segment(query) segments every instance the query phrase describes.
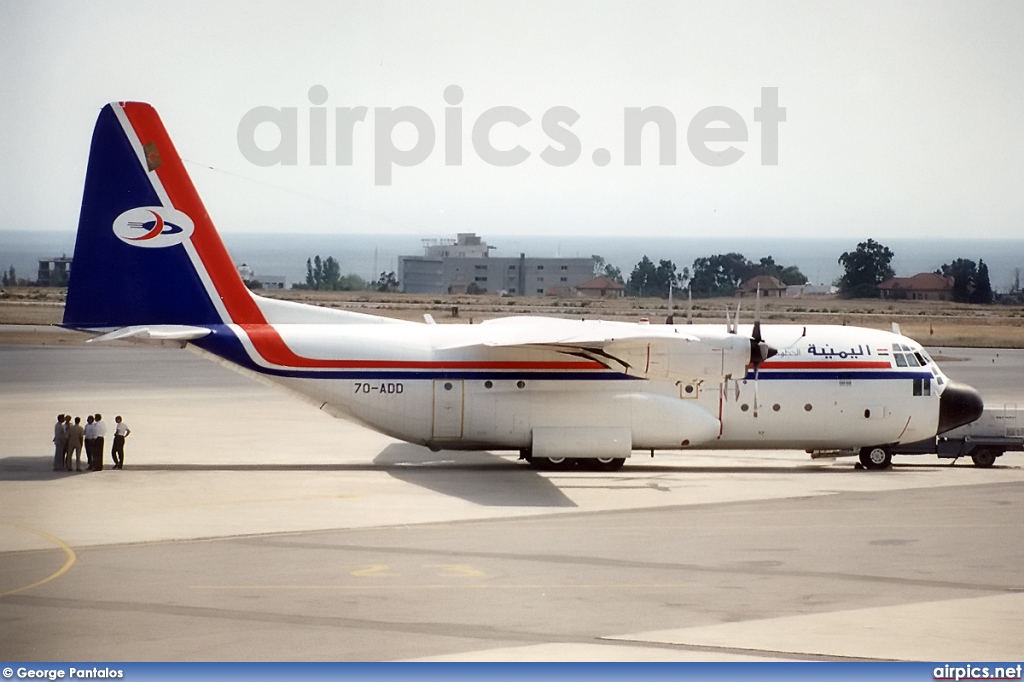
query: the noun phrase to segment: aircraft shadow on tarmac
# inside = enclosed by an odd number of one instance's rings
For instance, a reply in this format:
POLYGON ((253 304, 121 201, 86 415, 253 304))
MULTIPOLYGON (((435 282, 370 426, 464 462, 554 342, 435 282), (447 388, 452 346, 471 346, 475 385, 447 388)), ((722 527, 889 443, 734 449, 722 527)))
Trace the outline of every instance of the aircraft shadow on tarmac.
POLYGON ((386 447, 373 459, 374 463, 397 479, 446 495, 484 506, 575 507, 575 503, 562 492, 556 482, 521 464, 488 452, 434 452, 422 447, 408 444, 396 443, 386 447))
MULTIPOLYGON (((854 462, 840 461, 838 466, 823 466, 817 463, 792 463, 787 466, 750 464, 708 465, 701 463, 665 463, 664 459, 648 464, 640 454, 631 458, 623 471, 608 474, 566 471, 542 474, 519 462, 488 452, 434 452, 416 445, 397 443, 385 447, 372 461, 337 463, 228 464, 172 463, 130 465, 126 471, 217 471, 344 472, 372 471, 385 472, 401 480, 448 495, 488 506, 528 506, 561 507, 576 506, 561 491, 566 482, 559 478, 568 475, 595 479, 609 477, 614 480, 628 479, 631 474, 697 474, 858 475, 891 475, 906 471, 942 470, 954 466, 962 468, 966 463, 943 460, 923 460, 916 458, 895 462, 892 469, 882 472, 857 471, 854 462)), ((44 481, 79 475, 71 472, 54 472, 50 467, 52 456, 13 456, 0 459, 0 481, 44 481)), ((991 469, 1020 468, 1010 463, 1004 465, 997 464, 991 469)), ((612 484, 609 488, 624 487, 612 484)), ((966 466, 973 468, 968 459, 966 466)))

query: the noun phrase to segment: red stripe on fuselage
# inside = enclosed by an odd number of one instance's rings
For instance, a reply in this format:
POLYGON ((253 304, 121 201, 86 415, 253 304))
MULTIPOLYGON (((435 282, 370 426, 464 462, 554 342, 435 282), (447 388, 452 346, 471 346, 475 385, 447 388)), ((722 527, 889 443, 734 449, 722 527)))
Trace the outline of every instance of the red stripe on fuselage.
POLYGON ((889 369, 891 366, 889 362, 881 361, 815 361, 811 362, 785 361, 776 362, 772 361, 766 361, 759 366, 763 370, 771 370, 775 369, 784 370, 827 369, 831 370, 840 369, 889 369))

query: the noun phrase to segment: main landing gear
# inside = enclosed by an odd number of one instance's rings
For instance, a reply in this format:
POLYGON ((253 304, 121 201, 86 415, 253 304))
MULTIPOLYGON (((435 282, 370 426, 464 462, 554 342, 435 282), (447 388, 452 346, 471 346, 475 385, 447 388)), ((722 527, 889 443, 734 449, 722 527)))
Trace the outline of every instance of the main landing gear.
POLYGON ((860 462, 867 470, 883 470, 891 467, 892 459, 892 451, 886 446, 873 446, 862 448, 859 456, 860 462))
POLYGON ((541 457, 534 457, 524 453, 521 458, 525 460, 534 469, 546 471, 561 471, 573 469, 580 469, 588 471, 611 472, 618 471, 624 466, 625 458, 571 458, 561 457, 557 458, 541 457))

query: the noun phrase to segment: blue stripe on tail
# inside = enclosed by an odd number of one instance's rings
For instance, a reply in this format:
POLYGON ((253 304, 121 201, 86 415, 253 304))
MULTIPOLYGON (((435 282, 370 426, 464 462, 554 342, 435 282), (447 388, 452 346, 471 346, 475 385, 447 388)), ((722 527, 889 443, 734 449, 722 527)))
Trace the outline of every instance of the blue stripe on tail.
POLYGON ((101 111, 94 130, 63 322, 63 326, 74 328, 102 328, 160 324, 211 325, 221 321, 183 245, 177 244, 160 248, 144 248, 126 243, 115 235, 113 224, 122 213, 136 207, 159 207, 161 202, 110 104, 101 111))

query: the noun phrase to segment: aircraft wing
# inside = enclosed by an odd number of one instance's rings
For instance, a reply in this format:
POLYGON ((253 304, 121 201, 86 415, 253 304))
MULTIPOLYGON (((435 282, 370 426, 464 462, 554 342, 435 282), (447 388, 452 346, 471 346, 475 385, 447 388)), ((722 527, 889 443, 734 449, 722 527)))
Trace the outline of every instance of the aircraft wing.
POLYGON ((691 334, 680 333, 677 328, 644 325, 632 323, 598 320, 573 320, 558 318, 533 317, 499 318, 479 325, 480 333, 476 342, 486 346, 499 347, 526 345, 557 345, 601 348, 609 344, 631 340, 637 341, 670 338, 680 342, 698 342, 700 338, 691 334))
POLYGON ((520 317, 492 320, 479 325, 475 333, 444 345, 445 349, 477 347, 502 348, 545 349, 594 360, 611 369, 642 378, 665 378, 689 382, 743 375, 750 360, 750 344, 747 338, 731 334, 709 337, 703 337, 681 331, 678 327, 595 320, 571 320, 555 318, 520 317))

